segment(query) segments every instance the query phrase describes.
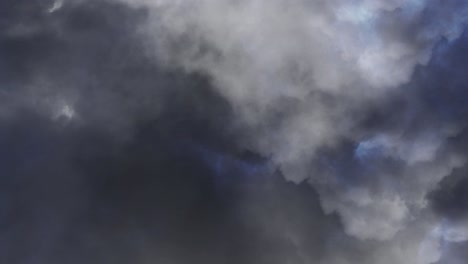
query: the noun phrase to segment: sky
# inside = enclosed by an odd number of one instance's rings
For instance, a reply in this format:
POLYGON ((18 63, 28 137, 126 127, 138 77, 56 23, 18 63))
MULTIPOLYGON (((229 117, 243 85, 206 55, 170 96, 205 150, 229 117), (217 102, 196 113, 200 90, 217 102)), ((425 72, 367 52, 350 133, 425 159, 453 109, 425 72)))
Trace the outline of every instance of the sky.
POLYGON ((107 264, 396 264, 468 264, 468 59, 468 2, 457 0, 1 0, 0 5, 0 263, 11 264, 107 264))

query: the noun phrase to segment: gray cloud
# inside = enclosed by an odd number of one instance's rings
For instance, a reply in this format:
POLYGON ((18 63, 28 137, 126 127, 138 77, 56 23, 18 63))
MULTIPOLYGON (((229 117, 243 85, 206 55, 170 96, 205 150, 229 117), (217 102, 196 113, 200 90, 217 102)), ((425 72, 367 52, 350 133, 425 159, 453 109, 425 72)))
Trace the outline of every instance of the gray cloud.
POLYGON ((397 125, 389 130, 375 131, 373 135, 359 127, 359 120, 364 118, 370 106, 380 103, 390 97, 400 97, 407 93, 401 85, 409 83, 416 67, 427 65, 432 56, 432 51, 440 40, 455 41, 462 32, 466 7, 455 1, 448 2, 441 10, 436 1, 292 1, 206 1, 129 1, 129 5, 148 7, 151 19, 143 30, 157 55, 164 54, 169 65, 177 65, 189 71, 201 71, 210 75, 221 92, 234 106, 241 124, 248 128, 253 148, 271 157, 281 168, 287 179, 296 182, 309 181, 318 189, 325 212, 339 212, 348 234, 365 239, 387 240, 406 227, 406 223, 416 211, 426 208, 425 197, 451 170, 464 164, 464 156, 442 150, 446 139, 456 134, 459 128, 456 124, 443 124, 428 131, 413 128, 412 113, 418 117, 418 106, 412 106, 400 117, 397 125), (372 191, 365 183, 351 188, 335 181, 332 176, 325 173, 313 173, 309 165, 312 160, 321 158, 317 153, 323 148, 338 148, 342 141, 356 142, 360 151, 366 148, 377 149, 385 159, 399 160, 402 167, 395 176, 379 169, 372 172, 374 178, 395 178, 403 188, 391 187, 386 183, 379 183, 379 192, 372 191), (286 113, 281 108, 289 100, 294 101, 292 110, 286 113), (185 43, 182 48, 174 48, 173 43, 185 43), (269 122, 271 118, 280 122, 272 127, 269 122), (273 116, 279 112, 284 113, 281 117, 273 116), (415 189, 407 188, 411 184, 415 189))
POLYGON ((461 1, 327 1, 163 0, 57 1, 5 1, 0 4, 0 164, 2 171, 0 208, 1 239, 0 263, 186 263, 256 263, 391 264, 463 263, 467 241, 465 190, 466 150, 466 34, 464 28, 467 6, 461 1))

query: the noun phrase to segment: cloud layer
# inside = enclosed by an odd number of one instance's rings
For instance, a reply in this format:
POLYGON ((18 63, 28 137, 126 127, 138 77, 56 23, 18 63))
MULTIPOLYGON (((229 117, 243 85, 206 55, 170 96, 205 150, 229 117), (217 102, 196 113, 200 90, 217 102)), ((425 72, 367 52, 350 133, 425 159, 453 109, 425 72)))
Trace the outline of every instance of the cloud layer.
MULTIPOLYGON (((426 207, 425 196, 441 179, 450 174, 452 169, 464 165, 464 156, 449 152, 442 153, 447 138, 457 134, 460 124, 447 124, 440 120, 431 120, 427 127, 413 127, 413 119, 426 118, 418 113, 418 95, 404 99, 413 90, 411 80, 416 67, 424 68, 431 60, 434 48, 442 41, 454 42, 462 33, 466 7, 453 0, 442 7, 435 1, 259 1, 130 1, 129 5, 149 8, 150 20, 143 30, 149 41, 153 41, 156 55, 164 56, 169 65, 178 65, 190 71, 201 71, 211 76, 219 90, 233 105, 241 123, 247 127, 253 148, 268 156, 283 170, 286 179, 296 182, 308 180, 318 189, 325 212, 338 211, 349 234, 365 239, 390 239, 405 226, 413 211, 426 207), (324 148, 342 152, 341 144, 357 144, 357 152, 378 152, 379 159, 397 163, 398 171, 375 170, 371 172, 356 171, 357 174, 369 174, 369 178, 394 178, 403 188, 394 187, 390 183, 371 179, 379 190, 375 193, 366 181, 350 186, 332 177, 352 177, 324 172, 314 173, 309 164, 318 159, 327 159, 318 153, 324 148), (392 127, 377 127, 372 130, 362 126, 362 119, 389 98, 408 100, 407 107, 392 127), (413 188, 403 189, 412 184, 418 185, 413 188)), ((362 163, 375 162, 360 157, 362 163)))
POLYGON ((466 191, 466 140, 468 35, 464 31, 468 7, 463 1, 407 0, 382 1, 260 0, 216 0, 20 1, 0 2, 0 165, 3 175, 0 188, 1 262, 9 263, 208 263, 260 263, 387 264, 464 263, 468 237, 466 191))

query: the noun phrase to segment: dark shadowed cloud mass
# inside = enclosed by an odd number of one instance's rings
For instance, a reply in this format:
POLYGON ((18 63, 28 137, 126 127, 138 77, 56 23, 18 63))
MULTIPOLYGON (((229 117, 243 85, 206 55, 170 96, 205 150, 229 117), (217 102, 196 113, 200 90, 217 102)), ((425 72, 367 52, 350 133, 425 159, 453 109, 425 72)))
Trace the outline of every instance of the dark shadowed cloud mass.
POLYGON ((164 264, 200 263, 265 264, 468 264, 468 30, 468 3, 458 0, 137 0, 1 0, 0 5, 0 263, 11 264, 101 263, 164 264))

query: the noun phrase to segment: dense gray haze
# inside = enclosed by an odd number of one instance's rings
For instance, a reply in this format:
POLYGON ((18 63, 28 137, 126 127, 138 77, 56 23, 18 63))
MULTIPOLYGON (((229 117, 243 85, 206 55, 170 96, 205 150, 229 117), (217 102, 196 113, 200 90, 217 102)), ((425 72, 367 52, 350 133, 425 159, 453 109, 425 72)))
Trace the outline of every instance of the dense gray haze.
POLYGON ((213 264, 468 264, 468 76, 468 3, 460 0, 69 0, 0 0, 0 264, 110 263, 115 264, 213 264))

